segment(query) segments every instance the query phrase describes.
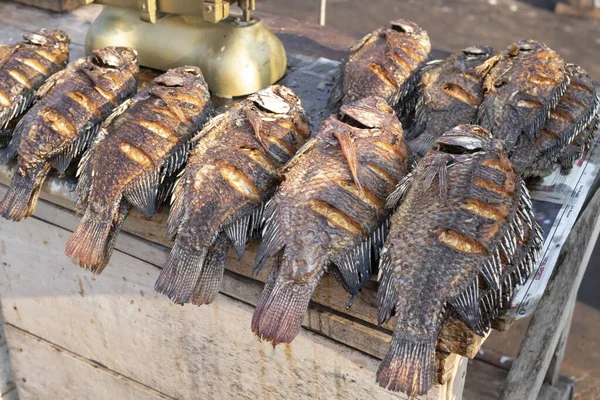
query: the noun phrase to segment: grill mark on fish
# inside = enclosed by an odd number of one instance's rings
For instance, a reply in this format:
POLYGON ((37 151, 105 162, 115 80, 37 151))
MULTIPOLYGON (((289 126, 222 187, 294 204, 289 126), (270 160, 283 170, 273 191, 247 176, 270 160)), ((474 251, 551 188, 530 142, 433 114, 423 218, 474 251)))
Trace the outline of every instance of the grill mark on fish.
POLYGON ((169 141, 176 144, 179 140, 178 136, 171 132, 167 127, 160 123, 152 121, 146 120, 139 120, 135 123, 150 131, 154 134, 169 141))
POLYGON ((2 89, 0 87, 0 106, 9 107, 11 106, 11 101, 10 99, 2 89))
POLYGON ((457 251, 465 253, 477 254, 484 255, 488 255, 487 249, 481 244, 475 240, 455 230, 442 230, 438 236, 438 240, 445 245, 457 251))
POLYGON ((152 111, 156 113, 159 113, 173 119, 177 119, 178 118, 176 114, 171 111, 170 109, 166 108, 156 108, 152 110, 152 111))
POLYGON ((100 114, 100 111, 94 102, 86 94, 79 92, 69 92, 67 96, 84 108, 88 113, 92 115, 96 115, 100 114))
POLYGON ((555 133, 547 129, 541 129, 540 132, 541 135, 546 137, 554 139, 559 137, 558 136, 556 133, 555 133))
POLYGON ((23 74, 18 71, 14 70, 7 70, 8 74, 16 81, 20 84, 32 90, 32 86, 30 81, 23 74))
POLYGON ((522 99, 517 101, 517 105, 518 107, 529 108, 543 108, 543 104, 538 100, 522 99))
POLYGON ((282 139, 275 136, 269 136, 265 139, 269 142, 273 144, 283 151, 289 156, 291 156, 295 153, 295 149, 289 143, 282 139))
POLYGON ((42 49, 37 49, 39 50, 35 50, 35 52, 36 54, 53 63, 56 62, 56 58, 57 59, 55 55, 47 51, 42 49))
POLYGON ((43 75, 48 75, 50 72, 48 68, 40 63, 40 62, 34 59, 19 59, 19 61, 43 75))
MULTIPOLYGON (((395 52, 395 51, 390 52, 390 56, 394 63, 403 70, 406 74, 410 74, 413 69, 412 65, 403 57, 395 52)), ((393 80, 388 80, 391 82, 395 82, 395 80, 391 79, 393 80)), ((397 83, 393 83, 395 84, 389 86, 393 86, 397 83)))
POLYGON ((503 187, 482 179, 477 179, 473 181, 475 185, 488 190, 506 197, 510 197, 514 194, 514 190, 512 190, 509 188, 503 187))
POLYGON ((574 81, 570 83, 570 86, 581 90, 591 94, 592 93, 594 93, 594 88, 588 86, 579 82, 575 81, 574 81))
POLYGON ((540 75, 535 75, 531 77, 530 77, 529 81, 536 84, 543 85, 549 85, 554 86, 559 85, 559 82, 555 79, 547 77, 539 76, 540 75))
POLYGON ((368 69, 372 71, 380 80, 388 86, 393 87, 397 86, 397 81, 389 72, 386 68, 378 64, 373 63, 368 65, 368 69))
POLYGON ((482 161, 481 165, 506 173, 504 174, 509 173, 512 171, 507 162, 498 159, 490 158, 491 159, 486 159, 482 161))
POLYGON ((240 148, 241 152, 251 159, 262 168, 266 171, 272 174, 277 174, 277 167, 271 160, 263 151, 256 149, 244 148, 240 148))
POLYGON ((346 180, 334 179, 333 181, 341 188, 346 191, 361 199, 364 203, 375 209, 382 209, 385 203, 380 199, 372 192, 366 188, 359 188, 354 182, 346 180))
POLYGON ((366 167, 373 172, 378 176, 390 184, 394 185, 398 182, 397 181, 392 175, 383 169, 373 164, 366 164, 366 167))
POLYGON ((260 200, 261 195, 259 190, 246 173, 230 165, 221 166, 220 173, 223 178, 228 184, 230 186, 245 197, 256 200, 260 200))
POLYGON ((181 101, 185 103, 191 104, 197 107, 203 107, 204 105, 200 100, 186 94, 182 93, 178 93, 172 96, 174 98, 181 101))
POLYGON ((94 86, 94 89, 99 93, 106 99, 112 103, 115 104, 116 102, 114 95, 111 94, 113 93, 108 92, 97 86, 94 86))
POLYGON ((504 205, 498 204, 492 205, 476 199, 467 199, 465 204, 460 205, 460 207, 473 213, 477 215, 497 221, 501 221, 505 219, 508 215, 508 211, 504 205))
POLYGON ((362 233, 362 227, 343 212, 327 202, 320 200, 312 200, 308 202, 309 208, 326 219, 328 223, 332 225, 347 231, 354 235, 358 235, 362 233))
POLYGON ((587 106, 582 102, 570 97, 567 97, 566 95, 562 97, 560 101, 575 105, 583 108, 587 106))
POLYGON ((59 111, 52 108, 47 108, 40 113, 44 122, 48 124, 53 130, 63 136, 66 136, 72 138, 77 135, 77 130, 69 119, 59 111))
POLYGON ((481 78, 479 75, 472 73, 467 72, 460 74, 460 76, 464 77, 477 84, 480 84, 481 82, 481 78))
POLYGON ((474 106, 478 106, 480 102, 474 97, 469 93, 459 86, 453 83, 447 83, 443 89, 445 93, 461 102, 474 106))
POLYGON ((135 145, 127 142, 122 142, 120 145, 120 149, 122 153, 126 155, 129 159, 138 164, 144 167, 149 168, 153 168, 154 164, 152 158, 144 151, 135 145))
POLYGON ((404 150, 396 146, 394 146, 386 142, 378 141, 374 141, 373 143, 377 148, 381 149, 387 153, 392 153, 397 156, 402 157, 406 157, 408 153, 401 151, 404 150))
POLYGON ((572 124, 574 121, 573 117, 565 112, 558 110, 555 109, 550 112, 550 118, 558 119, 570 124, 572 124))

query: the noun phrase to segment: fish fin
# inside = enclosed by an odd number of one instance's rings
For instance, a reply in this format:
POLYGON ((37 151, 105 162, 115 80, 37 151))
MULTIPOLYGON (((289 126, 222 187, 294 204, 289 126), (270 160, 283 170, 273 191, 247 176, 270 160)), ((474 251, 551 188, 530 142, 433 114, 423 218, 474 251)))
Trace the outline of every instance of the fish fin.
POLYGON ((271 342, 275 345, 281 343, 289 343, 296 337, 300 330, 304 314, 306 313, 310 300, 317 283, 301 285, 293 281, 287 281, 283 282, 279 280, 279 268, 274 268, 267 284, 254 312, 252 320, 252 330, 259 338, 271 342))
POLYGON ((263 221, 265 208, 265 203, 263 203, 258 207, 257 207, 252 211, 249 235, 249 240, 256 240, 260 239, 262 235, 261 230, 263 225, 263 221))
POLYGON ((377 294, 378 318, 378 322, 380 325, 388 321, 395 312, 397 297, 398 299, 397 291, 393 279, 393 269, 391 264, 391 260, 388 249, 384 247, 380 253, 379 276, 378 274, 379 286, 377 294))
POLYGON ((478 281, 477 279, 473 279, 470 285, 460 294, 452 299, 450 302, 461 318, 474 332, 480 335, 483 335, 483 329, 481 325, 480 301, 479 294, 478 281))
POLYGON ((500 285, 500 279, 502 272, 502 267, 501 260, 494 254, 486 260, 480 272, 488 284, 489 287, 493 290, 497 290, 500 285))
POLYGON ((19 94, 9 108, 4 108, 0 109, 0 129, 6 129, 9 125, 12 120, 20 115, 30 106, 33 99, 33 94, 29 94, 25 96, 19 94))
POLYGON ((405 140, 408 142, 416 140, 426 129, 428 116, 427 112, 427 108, 424 103, 424 97, 422 94, 414 96, 417 97, 416 103, 413 108, 414 108, 414 114, 411 122, 407 124, 407 128, 405 131, 405 140))
POLYGON ((251 219, 251 215, 249 214, 238 219, 234 222, 228 225, 224 228, 225 232, 235 248, 237 253, 238 261, 242 258, 245 248, 249 234, 249 230, 251 219))
POLYGON ((2 67, 10 58, 13 55, 17 48, 17 46, 13 45, 12 46, 8 45, 0 45, 0 67, 2 67))
POLYGON ((281 229, 276 202, 272 199, 265 205, 265 221, 263 229, 263 238, 257 253, 253 270, 253 274, 258 274, 266 264, 267 260, 281 250, 284 246, 281 229))
POLYGON ((150 89, 150 94, 160 98, 164 102, 171 112, 173 112, 181 122, 189 125, 193 123, 185 116, 185 115, 181 109, 176 102, 172 99, 171 95, 158 86, 155 86, 150 89))
POLYGON ((411 187, 414 176, 413 172, 409 173, 400 180, 397 185, 393 192, 389 195, 386 201, 386 209, 394 209, 398 207, 401 201, 405 196, 409 188, 411 187))
POLYGON ((23 123, 23 119, 21 119, 14 129, 10 138, 8 145, 0 154, 0 163, 7 163, 17 157, 18 153, 18 148, 25 132, 25 128, 23 123))
POLYGON ((388 235, 390 226, 390 218, 388 217, 380 223, 380 224, 372 233, 371 238, 371 242, 373 253, 373 261, 379 261, 379 256, 382 249, 384 245, 388 235))
POLYGON ((360 242, 355 248, 343 255, 340 261, 335 263, 335 267, 339 272, 351 294, 357 294, 369 280, 371 272, 371 239, 369 238, 360 242))
POLYGON ((201 273, 189 303, 199 306, 212 303, 215 299, 220 289, 224 273, 224 268, 227 257, 227 252, 230 245, 226 236, 221 233, 209 250, 203 265, 201 273))
POLYGON ((503 57, 502 55, 496 55, 489 58, 481 64, 479 66, 475 67, 475 71, 480 77, 484 77, 488 75, 488 74, 491 70, 503 57))
POLYGON ((158 190, 160 183, 160 173, 155 169, 144 174, 126 188, 123 194, 128 201, 146 217, 150 217, 154 214, 157 202, 158 190))
POLYGON ((355 144, 351 135, 349 132, 335 132, 334 135, 339 142, 341 147, 342 153, 344 154, 348 166, 352 175, 354 182, 358 187, 362 195, 364 196, 364 191, 358 177, 358 168, 359 162, 355 144))
POLYGON ((32 215, 35 209, 38 200, 42 182, 47 174, 50 167, 48 163, 44 163, 33 171, 31 175, 21 176, 17 170, 13 177, 9 188, 4 198, 0 203, 0 216, 8 220, 19 221, 32 215))
POLYGON ((182 226, 184 220, 186 207, 185 206, 185 177, 184 170, 174 184, 173 191, 171 198, 171 207, 167 221, 167 235, 172 238, 175 236, 180 226, 182 226))
POLYGON ((435 356, 435 339, 431 340, 418 341, 403 337, 394 333, 389 351, 381 363, 377 372, 377 381, 379 385, 389 390, 405 392, 409 398, 426 394, 433 385, 435 356))
POLYGON ((157 211, 162 205, 168 201, 173 192, 177 180, 173 176, 165 178, 162 184, 159 185, 156 200, 155 207, 157 211))
POLYGON ((78 259, 81 267, 92 270, 96 276, 99 272, 96 270, 103 268, 108 261, 105 259, 106 247, 110 239, 110 235, 113 224, 113 220, 103 221, 94 213, 87 211, 66 244, 65 254, 71 258, 78 259))
POLYGON ((179 170, 180 170, 187 160, 190 151, 195 144, 189 141, 183 145, 178 146, 174 152, 165 160, 161 169, 161 173, 163 177, 167 177, 171 176, 179 170))
POLYGON ((327 110, 330 115, 336 114, 339 112, 343 102, 344 95, 343 90, 344 72, 343 72, 345 64, 342 64, 339 70, 333 79, 332 84, 330 95, 328 99, 327 106, 327 110))
POLYGON ((37 90, 34 95, 33 100, 35 102, 39 101, 43 97, 49 93, 63 77, 68 69, 62 69, 49 77, 37 90))
POLYGON ((440 177, 439 178, 439 195, 442 200, 446 201, 447 199, 448 186, 447 183, 447 164, 445 163, 441 165, 431 165, 426 167, 425 177, 423 184, 423 191, 427 191, 431 186, 436 176, 440 177))
POLYGON ((434 147, 437 137, 433 135, 427 133, 423 133, 411 141, 409 142, 409 146, 412 152, 414 157, 421 158, 430 150, 434 147))
POLYGON ((301 147, 289 161, 284 165, 280 169, 280 173, 284 173, 289 170, 293 168, 303 156, 309 152, 319 142, 319 138, 313 137, 306 141, 301 147))
POLYGON ((197 284, 202 273, 203 265, 206 259, 208 253, 208 249, 204 247, 198 251, 186 245, 180 240, 177 239, 170 253, 166 264, 159 276, 155 284, 155 290, 159 293, 165 295, 176 304, 184 304, 190 301, 194 294, 197 284))
POLYGON ((51 164, 62 176, 73 160, 87 148, 93 139, 99 127, 99 123, 84 129, 82 135, 58 153, 55 154, 50 160, 51 164))

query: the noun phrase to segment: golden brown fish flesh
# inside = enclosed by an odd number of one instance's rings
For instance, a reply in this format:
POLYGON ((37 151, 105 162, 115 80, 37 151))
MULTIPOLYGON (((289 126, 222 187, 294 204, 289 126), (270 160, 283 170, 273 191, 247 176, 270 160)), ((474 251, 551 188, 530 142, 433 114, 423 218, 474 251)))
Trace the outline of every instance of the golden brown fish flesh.
MULTIPOLYGON (((433 384, 435 345, 441 327, 449 312, 455 312, 472 329, 481 335, 487 328, 488 317, 482 317, 482 309, 480 287, 490 291, 487 298, 497 299, 508 285, 517 272, 526 276, 533 266, 527 260, 535 261, 540 242, 539 229, 533 220, 531 205, 527 189, 511 163, 502 141, 492 138, 490 133, 476 125, 459 125, 438 138, 435 147, 420 160, 407 185, 399 186, 400 194, 404 193, 404 199, 391 219, 390 231, 381 254, 380 271, 380 285, 378 293, 379 319, 381 324, 395 314, 395 327, 390 348, 377 373, 377 380, 383 387, 415 396, 425 394, 433 384)), ((393 200, 400 198, 396 192, 393 200)))
POLYGON ((18 220, 31 215, 35 209, 40 187, 52 166, 62 175, 72 161, 82 153, 94 139, 101 123, 118 105, 136 93, 139 68, 135 51, 125 47, 109 47, 95 50, 91 56, 80 59, 54 75, 37 91, 35 104, 20 121, 16 128, 10 144, 2 156, 9 160, 18 154, 18 166, 6 196, 0 204, 0 215, 7 219, 18 220))
POLYGON ((351 294, 355 294, 369 280, 373 250, 379 249, 382 244, 388 213, 385 207, 385 200, 398 182, 406 175, 410 162, 401 124, 390 106, 381 98, 370 97, 342 106, 340 116, 331 116, 322 125, 318 133, 285 169, 283 183, 266 207, 263 239, 256 259, 257 269, 262 269, 269 257, 276 256, 276 261, 252 319, 252 330, 260 337, 276 344, 291 342, 298 333, 312 294, 321 277, 329 270, 351 294))
POLYGON ((90 270, 96 275, 100 273, 108 262, 117 235, 132 205, 147 217, 154 213, 161 184, 165 178, 173 174, 184 164, 192 137, 210 116, 212 109, 208 88, 198 67, 185 66, 170 70, 153 80, 149 86, 121 105, 105 120, 93 144, 83 157, 79 167, 79 175, 77 208, 84 212, 83 218, 66 245, 66 254, 70 257, 79 259, 80 266, 90 270))
POLYGON ((418 81, 419 69, 428 58, 431 48, 427 32, 411 21, 399 19, 391 22, 389 27, 379 29, 365 36, 350 49, 349 59, 341 67, 340 74, 334 85, 329 101, 329 110, 336 111, 342 105, 364 97, 377 96, 384 98, 392 107, 398 106, 412 91, 418 81))
POLYGON ((23 34, 23 40, 11 46, 0 46, 0 129, 6 129, 11 121, 23 113, 30 105, 33 100, 35 91, 53 74, 64 68, 67 64, 69 57, 69 46, 71 38, 68 34, 60 30, 48 30, 43 29, 23 34))
POLYGON ((420 158, 435 144, 436 139, 451 128, 460 124, 476 123, 478 109, 483 100, 483 82, 484 76, 477 71, 477 67, 494 55, 494 50, 487 46, 472 46, 452 55, 444 60, 433 63, 429 63, 423 68, 419 87, 419 96, 417 101, 413 125, 408 128, 407 137, 414 138, 408 143, 414 156, 420 158))
POLYGON ((504 54, 491 58, 479 68, 481 73, 487 73, 484 83, 485 98, 478 111, 478 123, 484 128, 491 131, 495 137, 504 141, 509 153, 513 150, 522 132, 533 139, 537 137, 551 110, 555 108, 569 84, 569 71, 564 61, 558 54, 543 43, 531 40, 522 40, 510 46, 504 54))
POLYGON ((250 96, 210 122, 196 138, 198 144, 191 153, 187 164, 174 189, 171 210, 168 221, 168 234, 175 237, 175 243, 165 266, 156 282, 155 289, 178 304, 191 303, 198 305, 211 303, 218 292, 223 275, 225 259, 231 243, 242 257, 248 237, 253 235, 260 225, 265 201, 271 197, 279 181, 278 168, 290 159, 310 135, 308 123, 299 98, 289 88, 275 85, 250 96))

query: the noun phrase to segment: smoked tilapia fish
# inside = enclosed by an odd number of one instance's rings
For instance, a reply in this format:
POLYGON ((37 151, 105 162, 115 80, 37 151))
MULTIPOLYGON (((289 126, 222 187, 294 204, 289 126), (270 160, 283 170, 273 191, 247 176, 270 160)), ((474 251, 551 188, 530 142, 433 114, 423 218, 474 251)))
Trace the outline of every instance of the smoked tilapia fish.
POLYGON ((329 109, 334 113, 342 105, 352 101, 370 96, 378 96, 383 98, 393 107, 399 106, 413 90, 418 80, 419 70, 429 56, 431 46, 427 32, 411 21, 400 19, 391 22, 389 27, 379 29, 365 36, 351 48, 349 58, 340 68, 340 73, 335 82, 329 101, 329 109))
POLYGON ((419 87, 419 96, 417 101, 413 125, 408 130, 407 136, 414 137, 409 143, 414 157, 420 158, 435 145, 435 140, 452 127, 462 124, 476 123, 478 109, 483 100, 483 82, 484 76, 477 71, 477 67, 494 55, 494 50, 487 46, 472 46, 452 55, 446 59, 427 64, 423 69, 419 87))
POLYGON ((285 168, 284 181, 266 207, 263 237, 256 259, 256 270, 263 268, 269 257, 275 257, 275 262, 252 320, 252 330, 261 338, 274 343, 290 343, 298 333, 312 294, 320 279, 327 272, 332 273, 353 296, 369 280, 373 255, 381 247, 386 227, 385 220, 389 216, 384 202, 401 179, 405 177, 410 164, 409 151, 404 141, 402 127, 392 108, 381 98, 370 97, 342 106, 340 115, 332 116, 325 120, 317 134, 285 168))
POLYGON ((91 270, 97 276, 108 263, 114 243, 131 206, 136 207, 145 217, 153 215, 163 180, 176 172, 185 162, 190 145, 190 139, 207 120, 213 111, 207 86, 199 67, 183 66, 169 71, 154 79, 149 86, 119 106, 103 123, 95 141, 79 163, 79 175, 77 209, 83 213, 83 218, 66 244, 66 255, 78 259, 81 267, 91 270))
POLYGON ((379 322, 384 323, 395 313, 395 326, 390 348, 377 373, 377 380, 381 386, 413 396, 425 394, 433 384, 436 341, 441 327, 449 313, 455 313, 476 333, 483 334, 495 310, 484 309, 481 291, 486 290, 486 300, 495 300, 492 307, 499 307, 503 289, 513 288, 512 278, 519 274, 526 276, 531 271, 541 243, 539 227, 535 224, 527 188, 510 161, 502 141, 491 137, 489 132, 476 125, 459 125, 438 138, 433 149, 422 158, 408 180, 402 184, 390 199, 390 207, 399 199, 403 200, 391 218, 390 231, 380 256, 380 286, 378 292, 379 322))
POLYGON ((525 137, 520 138, 510 160, 524 177, 543 177, 549 175, 560 165, 563 171, 568 171, 576 161, 590 145, 597 130, 597 117, 600 106, 600 99, 594 83, 588 73, 580 67, 575 65, 568 65, 572 74, 568 88, 561 98, 557 107, 551 111, 549 116, 536 139, 525 137))
POLYGON ((62 175, 74 159, 82 153, 94 139, 102 121, 121 103, 136 93, 139 68, 135 51, 125 47, 108 47, 92 51, 93 55, 78 60, 54 75, 37 91, 35 104, 22 118, 14 131, 14 135, 8 147, 2 156, 7 160, 18 155, 18 164, 8 192, 0 204, 0 215, 5 218, 18 221, 32 214, 35 208, 42 183, 52 166, 62 175))
MULTIPOLYGON (((43 29, 23 34, 24 40, 10 46, 0 45, 0 130, 6 129, 10 122, 22 114, 32 103, 35 91, 53 74, 64 68, 68 64, 69 54, 69 46, 71 39, 68 34, 60 30, 48 30, 43 29)), ((9 134, 5 131, 3 137, 9 134)))
POLYGON ((485 98, 478 111, 478 124, 492 132, 495 138, 503 140, 509 152, 513 150, 521 133, 533 138, 537 137, 551 110, 555 108, 568 86, 570 78, 570 74, 566 64, 558 54, 543 43, 532 40, 522 40, 511 45, 504 53, 491 58, 478 68, 481 73, 486 75, 484 82, 485 98))
POLYGON ((310 136, 308 122, 299 98, 289 88, 274 85, 248 97, 211 121, 195 139, 197 143, 173 191, 171 211, 168 220, 168 234, 176 239, 167 262, 156 283, 155 289, 178 304, 191 303, 198 305, 211 303, 217 295, 223 275, 225 261, 229 247, 233 244, 240 258, 243 254, 248 236, 255 236, 261 221, 265 202, 271 197, 280 180, 278 169, 291 158, 310 136))

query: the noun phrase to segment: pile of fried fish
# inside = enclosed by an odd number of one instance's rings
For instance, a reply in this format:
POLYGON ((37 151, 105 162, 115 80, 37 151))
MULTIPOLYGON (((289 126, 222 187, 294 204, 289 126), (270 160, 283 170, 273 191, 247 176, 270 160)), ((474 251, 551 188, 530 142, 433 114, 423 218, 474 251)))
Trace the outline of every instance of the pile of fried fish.
POLYGON ((166 232, 175 242, 155 288, 176 303, 208 304, 214 301, 220 287, 230 246, 242 257, 248 240, 261 239, 254 272, 264 269, 272 258, 270 274, 252 320, 254 334, 275 344, 291 342, 297 335, 312 295, 322 275, 329 273, 354 297, 377 270, 379 323, 396 318, 391 346, 377 373, 377 382, 386 388, 413 396, 425 394, 433 385, 436 340, 447 317, 458 316, 474 333, 483 335, 506 310, 516 287, 524 282, 533 269, 542 245, 541 229, 534 220, 531 200, 524 179, 547 176, 559 167, 564 173, 591 147, 598 124, 599 95, 589 75, 581 67, 567 63, 544 43, 524 39, 499 52, 487 46, 471 46, 442 60, 429 61, 431 45, 426 30, 402 18, 366 36, 353 46, 333 85, 328 107, 330 114, 312 135, 299 97, 290 89, 276 84, 249 96, 216 117, 208 88, 198 67, 186 66, 167 71, 137 93, 139 68, 135 49, 108 46, 67 65, 70 38, 65 32, 40 30, 26 34, 23 41, 0 49, 0 158, 16 165, 11 185, 0 205, 0 216, 17 221, 33 214, 42 183, 53 168, 60 176, 78 164, 77 208, 84 216, 67 243, 66 254, 97 276, 106 267, 119 232, 132 206, 149 218, 166 198, 172 198, 166 232))

